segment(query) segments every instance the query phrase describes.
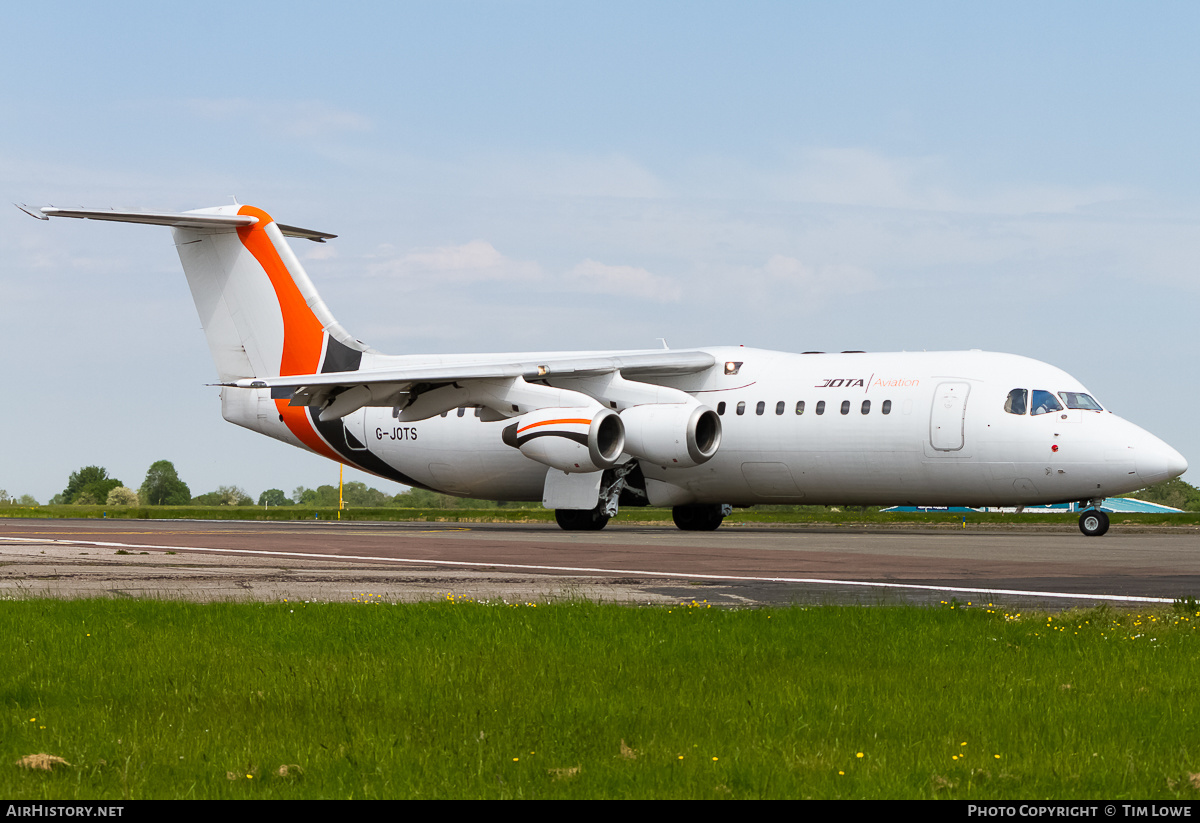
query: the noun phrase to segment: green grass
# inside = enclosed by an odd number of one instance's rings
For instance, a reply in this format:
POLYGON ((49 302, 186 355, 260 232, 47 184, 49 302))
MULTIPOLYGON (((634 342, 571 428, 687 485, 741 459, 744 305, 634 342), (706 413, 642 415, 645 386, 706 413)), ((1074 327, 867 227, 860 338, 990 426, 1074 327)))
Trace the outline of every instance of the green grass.
MULTIPOLYGON (((70 519, 74 518, 244 520, 277 521, 315 520, 332 521, 507 522, 554 523, 554 511, 538 508, 438 508, 416 509, 392 507, 344 509, 340 514, 336 508, 297 506, 264 508, 256 506, 149 506, 130 508, 82 505, 31 506, 0 506, 0 518, 70 519)), ((960 513, 933 513, 862 511, 840 511, 834 508, 765 506, 734 510, 722 528, 759 524, 801 524, 851 526, 962 528, 964 515, 960 513)), ((1052 525, 1075 527, 1079 514, 985 513, 967 513, 966 527, 999 527, 1029 525, 1052 525)), ((1114 528, 1143 525, 1200 526, 1200 512, 1174 514, 1119 513, 1111 515, 1114 528)), ((671 509, 626 506, 612 522, 613 526, 625 523, 671 523, 671 509)))
POLYGON ((459 600, 393 606, 365 593, 350 603, 194 604, 149 601, 19 600, 0 603, 0 795, 11 799, 475 797, 484 798, 625 797, 1154 798, 1197 798, 1189 776, 1200 771, 1200 726, 1195 686, 1200 610, 1192 604, 1141 616, 1105 610, 1019 616, 979 604, 921 608, 821 607, 730 611, 689 604, 670 608, 634 608, 584 603, 486 605, 459 600), (17 758, 43 751, 71 763, 47 773, 16 767, 17 758))

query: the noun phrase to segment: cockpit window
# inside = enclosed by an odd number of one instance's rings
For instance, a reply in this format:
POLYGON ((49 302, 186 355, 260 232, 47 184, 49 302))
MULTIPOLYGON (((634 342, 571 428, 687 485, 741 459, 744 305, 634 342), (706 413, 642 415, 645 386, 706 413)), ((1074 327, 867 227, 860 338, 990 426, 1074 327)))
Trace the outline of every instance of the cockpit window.
POLYGON ((1062 410, 1062 406, 1051 392, 1042 390, 1032 390, 1032 415, 1038 415, 1050 412, 1062 410))
POLYGON ((1063 401, 1068 409, 1078 409, 1098 411, 1103 411, 1102 407, 1088 394, 1075 392, 1060 392, 1059 396, 1063 401))
POLYGON ((1023 389, 1014 389, 1009 393, 1004 406, 1004 410, 1010 414, 1023 415, 1027 413, 1027 390, 1023 389))

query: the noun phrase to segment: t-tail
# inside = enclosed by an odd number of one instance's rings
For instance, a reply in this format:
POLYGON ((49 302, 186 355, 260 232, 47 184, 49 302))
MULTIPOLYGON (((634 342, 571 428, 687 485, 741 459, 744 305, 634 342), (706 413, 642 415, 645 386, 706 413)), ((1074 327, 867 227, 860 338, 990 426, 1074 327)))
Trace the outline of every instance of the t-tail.
MULTIPOLYGON (((23 209, 37 218, 69 217, 170 226, 221 384, 247 379, 357 370, 368 347, 345 331, 325 305, 284 237, 298 237, 321 242, 336 235, 277 224, 268 213, 250 206, 232 205, 179 213, 152 213, 52 208, 23 209)), ((289 392, 223 390, 222 413, 230 421, 309 448, 334 459, 342 459, 318 431, 308 407, 289 405, 289 392)))

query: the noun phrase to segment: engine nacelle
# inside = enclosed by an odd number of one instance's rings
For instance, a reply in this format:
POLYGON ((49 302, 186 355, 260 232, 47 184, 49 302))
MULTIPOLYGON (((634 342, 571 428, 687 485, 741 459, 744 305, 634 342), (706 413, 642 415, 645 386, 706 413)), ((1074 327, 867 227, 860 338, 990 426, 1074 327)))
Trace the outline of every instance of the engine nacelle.
POLYGON ((503 430, 502 438, 506 444, 518 449, 527 457, 554 468, 571 473, 599 471, 616 465, 625 448, 625 432, 621 416, 609 408, 545 408, 528 413, 503 430))
POLYGON ((667 468, 677 467, 682 468, 697 466, 712 458, 719 448, 722 430, 720 419, 715 411, 704 405, 650 403, 625 409, 620 415, 625 425, 626 437, 625 450, 631 454, 667 468))

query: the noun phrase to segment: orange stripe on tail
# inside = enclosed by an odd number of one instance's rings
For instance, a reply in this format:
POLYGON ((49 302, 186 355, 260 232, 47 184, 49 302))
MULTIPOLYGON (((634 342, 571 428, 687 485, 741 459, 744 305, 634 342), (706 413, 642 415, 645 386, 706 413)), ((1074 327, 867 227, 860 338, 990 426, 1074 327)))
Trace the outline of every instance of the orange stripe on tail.
MULTIPOLYGON (((245 248, 252 254, 269 278, 281 309, 284 328, 283 348, 279 371, 280 376, 317 373, 325 340, 323 327, 309 307, 266 232, 265 227, 274 221, 268 213, 250 206, 241 206, 239 214, 257 217, 260 221, 256 225, 237 228, 238 236, 245 248)), ((336 461, 344 462, 342 457, 329 447, 314 429, 305 407, 291 407, 286 399, 275 399, 277 409, 290 431, 313 451, 336 461)))

